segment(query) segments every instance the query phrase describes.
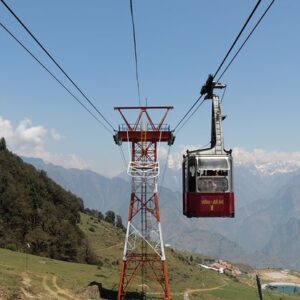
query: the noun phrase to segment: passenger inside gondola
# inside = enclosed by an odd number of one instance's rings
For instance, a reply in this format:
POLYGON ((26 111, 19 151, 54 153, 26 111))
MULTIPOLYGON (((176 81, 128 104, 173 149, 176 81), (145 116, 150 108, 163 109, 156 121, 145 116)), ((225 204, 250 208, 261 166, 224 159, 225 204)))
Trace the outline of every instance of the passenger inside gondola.
POLYGON ((197 182, 197 186, 198 192, 224 192, 228 190, 228 181, 226 177, 227 175, 228 177, 228 171, 226 170, 200 170, 200 168, 197 172, 198 179, 197 182))
POLYGON ((189 191, 191 192, 195 192, 196 188, 196 169, 194 164, 191 164, 189 167, 189 178, 188 182, 189 186, 189 191))

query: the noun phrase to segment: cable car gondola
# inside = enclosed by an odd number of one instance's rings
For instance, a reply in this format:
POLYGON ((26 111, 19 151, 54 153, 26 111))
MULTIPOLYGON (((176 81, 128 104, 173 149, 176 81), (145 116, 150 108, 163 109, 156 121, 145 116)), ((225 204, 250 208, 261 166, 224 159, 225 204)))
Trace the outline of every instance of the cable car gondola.
POLYGON ((226 217, 233 218, 235 213, 234 208, 233 173, 233 161, 231 151, 225 150, 223 145, 222 122, 225 118, 221 115, 220 102, 219 97, 213 94, 213 89, 221 89, 226 86, 213 82, 213 77, 210 75, 206 83, 202 88, 201 93, 202 95, 206 94, 205 99, 212 99, 212 105, 211 145, 210 148, 188 151, 183 157, 182 172, 183 170, 183 214, 188 217, 226 217))

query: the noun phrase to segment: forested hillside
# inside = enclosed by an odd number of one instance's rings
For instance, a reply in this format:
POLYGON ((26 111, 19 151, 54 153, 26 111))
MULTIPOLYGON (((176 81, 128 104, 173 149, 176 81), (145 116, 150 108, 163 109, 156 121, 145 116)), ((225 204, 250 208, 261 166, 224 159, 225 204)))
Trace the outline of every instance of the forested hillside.
POLYGON ((30 253, 68 261, 89 261, 91 255, 86 241, 83 234, 78 226, 80 219, 80 211, 83 211, 83 204, 82 200, 71 193, 67 192, 47 176, 46 171, 38 171, 33 167, 25 163, 17 156, 6 149, 5 140, 2 138, 0 142, 0 247, 21 251, 29 251, 30 253))

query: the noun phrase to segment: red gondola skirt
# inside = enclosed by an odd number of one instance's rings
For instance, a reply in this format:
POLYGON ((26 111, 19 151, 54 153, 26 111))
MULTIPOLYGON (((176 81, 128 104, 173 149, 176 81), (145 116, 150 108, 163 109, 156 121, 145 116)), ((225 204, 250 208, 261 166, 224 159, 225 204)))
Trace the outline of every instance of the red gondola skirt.
POLYGON ((234 206, 234 192, 228 193, 190 193, 183 194, 183 214, 190 218, 193 217, 224 217, 233 218, 235 213, 234 206))

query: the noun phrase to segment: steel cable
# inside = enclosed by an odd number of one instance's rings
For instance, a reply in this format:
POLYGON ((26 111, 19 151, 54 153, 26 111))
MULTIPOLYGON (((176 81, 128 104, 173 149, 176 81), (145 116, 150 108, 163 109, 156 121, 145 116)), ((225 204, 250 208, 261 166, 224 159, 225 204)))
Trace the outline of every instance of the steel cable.
POLYGON ((78 86, 70 77, 58 63, 53 57, 46 49, 38 40, 28 28, 21 20, 5 2, 4 0, 0 0, 7 9, 14 17, 19 23, 33 39, 40 47, 52 61, 68 79, 79 92, 88 102, 95 110, 113 131, 115 131, 114 127, 112 125, 104 116, 100 111, 94 104, 78 86))
POLYGON ((132 0, 130 0, 130 10, 131 14, 132 28, 133 37, 134 47, 135 65, 135 71, 137 86, 138 95, 139 105, 141 105, 140 85, 139 79, 138 66, 137 48, 136 37, 135 26, 133 10, 133 5, 132 0))
POLYGON ((6 26, 1 23, 0 22, 0 26, 17 42, 32 58, 46 70, 50 75, 51 76, 75 99, 89 114, 100 124, 111 134, 111 130, 106 126, 105 126, 103 122, 88 109, 71 91, 54 75, 38 58, 21 42, 6 26))
POLYGON ((176 133, 178 134, 185 125, 192 117, 198 110, 203 104, 205 100, 204 98, 192 113, 186 120, 182 125, 177 131, 176 133))
POLYGON ((127 163, 124 152, 122 145, 121 145, 117 148, 119 148, 120 154, 125 168, 125 172, 126 170, 128 165, 127 164, 127 163))
POLYGON ((269 10, 272 6, 274 4, 275 0, 272 0, 271 2, 263 14, 257 22, 256 24, 250 32, 245 40, 240 47, 236 53, 230 61, 224 70, 219 77, 217 81, 218 83, 220 80, 226 72, 242 49, 254 32, 269 10))
POLYGON ((217 70, 214 75, 213 78, 215 78, 218 73, 225 62, 227 58, 230 54, 232 50, 248 24, 255 12, 260 4, 262 0, 258 0, 255 6, 247 19, 239 33, 229 49, 227 53, 223 59, 217 70))
POLYGON ((162 186, 163 188, 164 178, 165 180, 166 171, 168 167, 168 162, 171 150, 171 146, 169 146, 168 149, 166 160, 162 174, 161 180, 159 186, 158 195, 160 194, 161 190, 162 186))
MULTIPOLYGON (((262 0, 258 0, 255 6, 250 14, 244 24, 234 41, 229 49, 226 54, 216 71, 213 77, 214 79, 218 73, 223 65, 230 54, 232 50, 242 34, 260 4, 262 0)), ((180 120, 174 128, 174 131, 177 131, 176 130, 179 126, 189 114, 201 99, 203 95, 201 95, 193 104, 190 108, 180 120)), ((203 101, 201 103, 192 114, 193 115, 199 108, 202 105, 203 101)), ((180 127, 181 130, 183 126, 184 126, 191 117, 191 115, 186 122, 180 127)))
POLYGON ((187 116, 193 109, 201 99, 203 95, 201 95, 194 103, 191 107, 181 119, 174 128, 174 130, 175 132, 178 127, 184 120, 187 116))

